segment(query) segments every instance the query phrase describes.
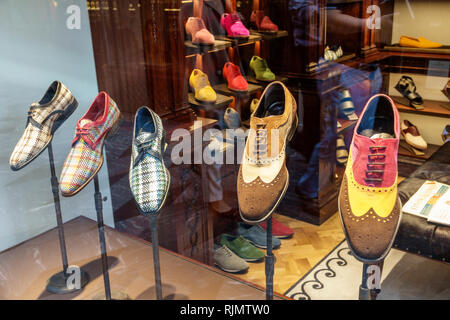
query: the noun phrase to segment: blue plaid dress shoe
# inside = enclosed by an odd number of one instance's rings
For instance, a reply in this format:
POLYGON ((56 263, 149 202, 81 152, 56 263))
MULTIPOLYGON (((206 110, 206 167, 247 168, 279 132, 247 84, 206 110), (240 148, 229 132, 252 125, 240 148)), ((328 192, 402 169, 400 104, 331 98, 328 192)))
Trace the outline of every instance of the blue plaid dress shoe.
POLYGON ((164 166, 163 156, 165 148, 165 132, 160 117, 146 106, 139 108, 135 116, 131 161, 129 176, 130 187, 138 207, 142 214, 147 215, 152 215, 157 214, 164 204, 167 197, 170 184, 170 175, 169 170, 164 166))

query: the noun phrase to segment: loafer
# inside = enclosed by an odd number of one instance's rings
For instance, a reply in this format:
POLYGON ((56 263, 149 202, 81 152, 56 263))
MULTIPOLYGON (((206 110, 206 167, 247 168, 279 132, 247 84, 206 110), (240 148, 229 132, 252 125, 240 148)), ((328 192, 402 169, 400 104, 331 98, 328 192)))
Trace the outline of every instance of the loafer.
POLYGON ((32 103, 29 108, 27 121, 25 130, 15 147, 10 157, 10 166, 13 171, 17 171, 24 167, 32 161, 44 151, 52 140, 54 133, 70 115, 74 112, 78 105, 76 100, 68 89, 60 81, 54 81, 49 87, 40 101, 32 103))
POLYGON ((389 96, 382 94, 378 94, 371 97, 367 103, 354 130, 354 134, 349 153, 349 158, 340 189, 338 205, 341 219, 348 244, 354 255, 357 259, 365 263, 371 263, 381 261, 387 255, 392 246, 400 222, 402 206, 398 196, 397 187, 397 157, 400 133, 400 126, 397 108, 389 96))
POLYGON ((297 108, 296 101, 283 83, 276 81, 268 85, 264 91, 255 110, 250 118, 250 129, 238 175, 237 186, 239 209, 242 220, 250 224, 259 224, 268 218, 276 208, 282 199, 287 189, 289 182, 285 159, 285 150, 288 140, 292 139, 298 125, 297 108))
MULTIPOLYGON (((246 239, 252 244, 258 248, 267 249, 267 231, 259 225, 250 225, 240 222, 238 225, 238 229, 237 233, 246 239)), ((272 236, 272 248, 277 249, 281 247, 281 242, 277 237, 272 236)))
POLYGON ((338 115, 341 119, 352 120, 357 120, 358 116, 356 115, 355 110, 354 104, 349 90, 348 89, 344 89, 338 92, 339 101, 338 104, 339 109, 338 110, 338 115))
POLYGON ((72 147, 64 163, 60 179, 60 188, 62 195, 67 197, 75 195, 83 189, 95 176, 101 168, 104 160, 103 153, 103 146, 106 138, 116 131, 119 123, 120 111, 115 103, 106 92, 100 92, 94 100, 86 113, 79 119, 77 123, 75 136, 72 142, 72 147))
POLYGON ((249 63, 250 69, 254 72, 255 76, 256 79, 262 81, 274 81, 275 79, 275 75, 269 68, 266 61, 258 56, 253 56, 249 63))
POLYGON ((217 94, 211 86, 207 75, 198 69, 194 69, 191 74, 189 79, 189 83, 191 88, 194 92, 194 96, 197 101, 205 103, 215 103, 217 98, 217 94))
POLYGON ((214 261, 215 265, 225 272, 234 273, 242 273, 246 272, 249 268, 248 263, 243 259, 238 256, 234 253, 227 247, 223 245, 214 251, 214 261))
POLYGON ((241 258, 248 262, 258 262, 263 260, 265 256, 264 252, 260 250, 253 245, 247 240, 241 236, 236 236, 228 234, 222 234, 220 240, 220 245, 224 245, 228 247, 232 251, 241 258))
POLYGON ((131 161, 129 173, 129 178, 130 188, 138 208, 142 214, 147 215, 157 214, 165 203, 170 185, 170 174, 164 163, 163 156, 166 147, 165 138, 165 132, 160 117, 148 107, 143 106, 136 112, 134 124, 131 161))
POLYGON ((197 17, 189 17, 185 25, 186 33, 191 35, 192 43, 200 45, 214 45, 215 39, 214 35, 211 34, 206 28, 204 23, 202 19, 197 17))
MULTIPOLYGON (((294 231, 290 228, 272 217, 272 231, 273 237, 280 239, 285 239, 292 238, 294 234, 294 231)), ((265 221, 258 225, 260 226, 260 227, 267 231, 267 221, 265 221)))
POLYGON ((427 148, 427 143, 420 134, 418 128, 409 121, 404 119, 401 123, 401 133, 407 143, 413 147, 417 149, 425 151, 427 148))
POLYGON ((278 32, 278 26, 274 23, 271 20, 268 16, 266 16, 262 10, 253 10, 250 18, 250 22, 254 24, 259 32, 270 33, 274 33, 278 32))
POLYGON ((238 92, 247 92, 248 90, 248 83, 242 75, 239 67, 231 62, 226 62, 223 68, 223 76, 226 80, 228 85, 228 89, 238 92))
POLYGON ((343 135, 339 135, 336 140, 336 157, 337 165, 340 166, 345 166, 347 162, 348 158, 348 151, 347 151, 343 135))
POLYGON ((424 37, 420 37, 416 38, 407 36, 401 36, 399 44, 404 47, 425 48, 437 48, 442 47, 442 44, 428 40, 424 37))
POLYGON ((409 100, 411 106, 417 109, 423 109, 423 100, 421 96, 416 92, 416 86, 412 78, 404 75, 400 79, 396 85, 395 84, 395 89, 406 98, 409 100))
POLYGON ((248 38, 250 34, 249 30, 245 27, 237 13, 227 14, 229 13, 225 13, 223 14, 222 14, 220 22, 221 22, 222 27, 226 30, 228 37, 235 38, 248 38))

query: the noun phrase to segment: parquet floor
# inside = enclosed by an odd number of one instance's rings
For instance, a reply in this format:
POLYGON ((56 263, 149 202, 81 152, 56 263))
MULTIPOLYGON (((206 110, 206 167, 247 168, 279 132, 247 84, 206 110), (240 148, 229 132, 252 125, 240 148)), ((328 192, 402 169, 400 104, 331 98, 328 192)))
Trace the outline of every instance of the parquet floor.
MULTIPOLYGON (((319 226, 300 221, 278 214, 274 214, 274 217, 294 230, 294 236, 290 239, 283 240, 280 249, 274 251, 276 258, 274 281, 274 291, 281 294, 285 292, 311 269, 345 238, 338 211, 332 216, 326 222, 319 226)), ((264 262, 259 263, 250 263, 249 271, 245 274, 236 276, 242 279, 261 286, 265 288, 265 269, 264 262)), ((404 177, 398 177, 398 184, 405 179, 404 177)))
MULTIPOLYGON (((293 238, 282 240, 282 245, 280 249, 274 251, 276 258, 274 281, 274 291, 283 294, 336 246, 345 238, 342 229, 339 214, 336 213, 320 226, 314 225, 277 214, 273 215, 276 219, 292 228, 295 232, 293 238)), ((245 274, 236 276, 242 279, 261 286, 265 287, 265 271, 264 262, 260 263, 250 263, 249 271, 245 274)))

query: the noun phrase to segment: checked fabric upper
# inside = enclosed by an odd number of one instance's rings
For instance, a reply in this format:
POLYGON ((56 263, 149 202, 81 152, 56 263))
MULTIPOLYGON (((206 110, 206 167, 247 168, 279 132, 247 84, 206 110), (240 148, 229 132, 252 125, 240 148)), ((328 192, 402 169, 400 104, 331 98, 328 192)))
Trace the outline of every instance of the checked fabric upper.
POLYGON ((144 106, 139 109, 135 116, 134 131, 131 160, 129 175, 129 181, 131 190, 137 204, 142 214, 156 214, 164 204, 170 184, 170 174, 164 164, 163 156, 165 145, 165 134, 160 117, 150 109, 144 106))
POLYGON ((52 139, 53 134, 60 125, 67 119, 77 106, 77 102, 68 89, 60 81, 54 81, 49 87, 41 100, 32 104, 29 109, 27 122, 25 130, 13 151, 10 158, 10 168, 15 171, 24 167, 39 155, 48 145, 52 139))
POLYGON ((119 123, 120 111, 115 102, 104 92, 100 92, 93 102, 84 116, 77 122, 76 133, 72 143, 72 147, 64 163, 60 181, 60 187, 61 191, 64 196, 71 196, 79 192, 95 175, 100 169, 103 163, 103 156, 102 151, 104 142, 111 129, 119 123))
POLYGON ((374 96, 368 101, 356 126, 349 154, 348 162, 341 186, 339 197, 339 210, 348 243, 356 258, 364 262, 372 262, 382 260, 389 251, 396 234, 401 214, 401 204, 398 198, 397 187, 397 155, 399 142, 400 128, 398 112, 391 98, 383 94, 379 94, 374 96))

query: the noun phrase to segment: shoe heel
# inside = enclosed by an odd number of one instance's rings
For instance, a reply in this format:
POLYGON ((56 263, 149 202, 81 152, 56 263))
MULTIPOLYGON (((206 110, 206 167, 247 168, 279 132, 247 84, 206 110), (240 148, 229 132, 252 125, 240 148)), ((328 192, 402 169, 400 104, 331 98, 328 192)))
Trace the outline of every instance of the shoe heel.
POLYGON ((74 98, 72 103, 68 106, 57 120, 56 119, 52 128, 52 134, 69 118, 76 109, 78 107, 78 103, 76 99, 74 98))

